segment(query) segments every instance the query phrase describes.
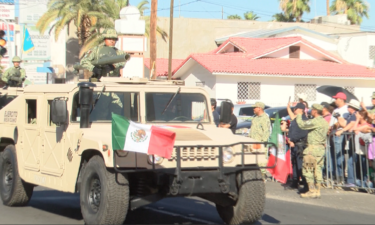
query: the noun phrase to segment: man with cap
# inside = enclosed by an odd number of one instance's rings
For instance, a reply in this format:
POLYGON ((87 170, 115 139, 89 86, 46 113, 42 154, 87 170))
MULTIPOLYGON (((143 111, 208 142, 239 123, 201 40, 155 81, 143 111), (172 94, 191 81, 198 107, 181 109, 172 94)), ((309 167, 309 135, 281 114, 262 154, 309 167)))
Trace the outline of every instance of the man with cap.
MULTIPOLYGON (((296 119, 293 119, 290 125, 288 136, 289 140, 289 144, 291 148, 291 156, 293 171, 293 179, 292 184, 287 189, 297 189, 299 186, 299 181, 301 177, 304 187, 300 192, 307 192, 308 188, 305 178, 302 173, 303 153, 304 150, 307 146, 307 138, 308 130, 302 130, 297 124, 296 119)), ((294 112, 295 116, 302 115, 302 120, 308 120, 304 112, 305 110, 305 105, 302 103, 298 103, 294 108, 294 112)))
POLYGON ((372 104, 373 104, 372 108, 368 110, 365 105, 364 102, 361 102, 361 105, 362 109, 367 111, 370 117, 370 118, 374 120, 375 118, 375 92, 373 92, 372 97, 372 104))
MULTIPOLYGON (((249 133, 249 137, 256 140, 256 141, 263 142, 267 142, 269 138, 270 134, 270 119, 267 113, 264 112, 265 104, 261 102, 256 102, 254 106, 254 117, 252 120, 251 128, 249 133)), ((266 171, 265 169, 261 169, 262 174, 264 179, 266 179, 266 171)), ((260 166, 266 166, 266 164, 261 162, 260 166)), ((269 152, 265 151, 266 158, 268 157, 267 153, 269 152)), ((261 145, 261 150, 263 150, 263 148, 261 145)), ((254 144, 253 147, 255 146, 254 144)))
POLYGON ((333 96, 335 100, 335 104, 337 108, 333 111, 331 120, 330 121, 330 133, 333 137, 333 141, 334 143, 332 151, 331 160, 333 166, 332 171, 333 176, 337 175, 337 181, 342 184, 344 183, 345 155, 344 149, 345 147, 344 136, 342 135, 337 136, 337 131, 341 131, 346 124, 346 119, 349 115, 348 107, 346 103, 347 97, 342 91, 333 96))
MULTIPOLYGON (((126 62, 122 62, 108 65, 106 67, 102 67, 93 65, 94 61, 103 57, 113 56, 118 55, 127 55, 127 57, 131 57, 123 51, 116 48, 115 45, 118 39, 117 31, 113 29, 107 29, 103 32, 102 36, 104 39, 104 43, 97 46, 85 53, 83 58, 80 63, 82 67, 93 73, 92 77, 99 78, 102 76, 120 77, 120 69, 124 68, 126 62)), ((129 60, 129 58, 126 59, 129 60)))
POLYGON ((5 89, 9 86, 12 87, 22 87, 22 84, 25 79, 26 75, 26 73, 24 69, 20 67, 21 60, 20 57, 16 56, 12 58, 12 61, 14 66, 10 68, 7 69, 4 73, 1 78, 7 85, 2 88, 5 89))
POLYGON ((225 128, 229 128, 232 132, 234 134, 235 134, 238 121, 236 116, 235 116, 233 112, 234 110, 234 106, 232 102, 229 102, 231 106, 232 113, 231 116, 231 120, 229 124, 219 124, 219 127, 225 128))
POLYGON ((303 198, 320 198, 320 188, 323 181, 322 174, 322 168, 324 160, 326 139, 327 139, 328 125, 322 116, 323 106, 318 104, 313 104, 311 114, 314 118, 310 120, 303 120, 302 117, 303 112, 299 111, 297 113, 296 121, 299 127, 304 130, 308 130, 307 141, 308 145, 303 154, 303 174, 305 177, 309 187, 309 191, 300 195, 303 198))
MULTIPOLYGON (((346 118, 346 123, 341 125, 343 125, 343 129, 340 130, 336 132, 337 137, 338 136, 342 135, 342 133, 352 130, 355 125, 356 121, 356 114, 360 109, 360 104, 357 100, 353 99, 348 103, 348 110, 349 114, 346 118)), ((350 137, 349 142, 349 146, 348 156, 349 156, 347 164, 348 173, 348 177, 346 186, 349 187, 355 187, 354 177, 353 170, 354 172, 353 163, 353 151, 352 147, 353 145, 353 141, 350 137)))

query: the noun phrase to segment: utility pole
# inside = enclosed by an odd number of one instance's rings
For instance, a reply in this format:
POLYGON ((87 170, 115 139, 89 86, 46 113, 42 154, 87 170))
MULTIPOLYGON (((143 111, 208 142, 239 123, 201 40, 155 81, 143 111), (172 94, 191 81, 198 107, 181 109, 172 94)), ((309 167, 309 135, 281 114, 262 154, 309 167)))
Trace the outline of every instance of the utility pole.
POLYGON ((174 4, 174 0, 169 0, 171 1, 170 6, 170 23, 169 40, 169 51, 168 68, 168 80, 171 80, 172 72, 172 54, 173 36, 173 18, 174 4))
POLYGON ((156 62, 157 48, 156 41, 156 37, 157 17, 157 0, 151 0, 151 9, 150 28, 150 65, 154 65, 154 67, 150 70, 153 71, 152 74, 150 74, 151 79, 156 79, 156 75, 155 77, 156 71, 156 67, 157 67, 156 62))
POLYGON ((329 0, 326 0, 327 16, 331 15, 330 14, 329 5, 329 0))

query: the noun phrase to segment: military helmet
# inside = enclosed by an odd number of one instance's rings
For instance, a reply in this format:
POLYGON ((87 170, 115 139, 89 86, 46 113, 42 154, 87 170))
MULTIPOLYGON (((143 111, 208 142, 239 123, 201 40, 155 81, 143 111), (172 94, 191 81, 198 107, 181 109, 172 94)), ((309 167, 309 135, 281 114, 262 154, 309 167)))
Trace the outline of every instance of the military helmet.
POLYGON ((104 31, 102 35, 104 38, 104 39, 109 38, 113 38, 118 39, 118 35, 115 29, 108 29, 104 30, 104 31))
POLYGON ((21 62, 22 61, 20 57, 16 56, 14 58, 13 56, 12 62, 21 62))

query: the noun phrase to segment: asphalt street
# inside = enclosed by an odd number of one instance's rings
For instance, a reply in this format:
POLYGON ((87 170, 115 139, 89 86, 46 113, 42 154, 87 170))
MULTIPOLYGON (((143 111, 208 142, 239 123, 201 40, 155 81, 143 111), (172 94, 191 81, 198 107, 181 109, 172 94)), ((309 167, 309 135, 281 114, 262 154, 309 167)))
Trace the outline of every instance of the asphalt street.
MULTIPOLYGON (((361 193, 332 190, 323 190, 322 199, 300 199, 296 193, 292 191, 285 191, 279 183, 267 182, 267 195, 266 206, 263 217, 257 224, 374 224, 374 218, 370 209, 375 198, 375 196, 365 193, 361 193)), ((0 224, 84 224, 80 210, 79 201, 79 195, 59 192, 38 187, 34 193, 29 205, 25 207, 16 208, 12 208, 0 205, 0 224)), ((125 224, 223 224, 212 203, 198 198, 169 198, 136 210, 128 214, 125 224)))

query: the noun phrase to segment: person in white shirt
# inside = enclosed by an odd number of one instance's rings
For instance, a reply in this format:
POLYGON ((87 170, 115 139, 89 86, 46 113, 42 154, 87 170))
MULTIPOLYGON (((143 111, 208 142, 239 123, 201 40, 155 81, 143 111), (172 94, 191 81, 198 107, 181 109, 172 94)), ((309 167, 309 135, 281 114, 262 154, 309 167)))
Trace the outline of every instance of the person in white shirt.
POLYGON ((346 103, 347 97, 342 91, 333 96, 337 108, 333 111, 331 120, 330 121, 330 133, 333 137, 333 145, 330 153, 328 157, 332 166, 328 170, 330 173, 332 170, 332 175, 337 178, 338 183, 344 183, 345 158, 344 151, 345 146, 344 135, 342 135, 342 132, 338 132, 346 126, 346 119, 349 115, 348 107, 346 103))

